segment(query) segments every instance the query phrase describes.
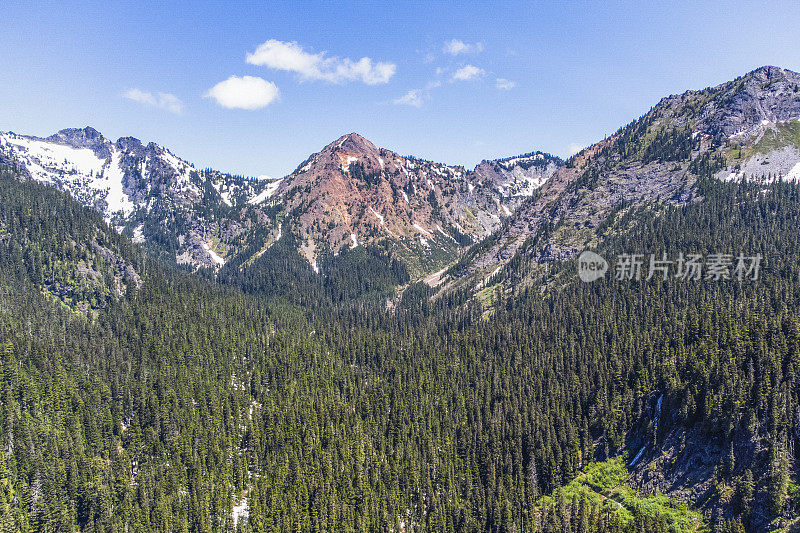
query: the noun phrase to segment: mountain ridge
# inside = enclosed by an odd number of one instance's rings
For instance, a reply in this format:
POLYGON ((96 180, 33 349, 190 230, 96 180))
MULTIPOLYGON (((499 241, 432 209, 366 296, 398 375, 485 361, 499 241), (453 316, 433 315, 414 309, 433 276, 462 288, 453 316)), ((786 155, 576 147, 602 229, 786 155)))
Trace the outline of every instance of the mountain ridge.
POLYGON ((244 260, 250 263, 287 231, 294 232, 300 240, 299 252, 316 272, 319 254, 337 254, 345 246, 374 245, 389 246, 420 276, 453 261, 467 246, 489 234, 562 163, 560 159, 541 153, 485 162, 474 170, 404 156, 376 146, 357 133, 345 134, 306 159, 290 175, 272 180, 250 179, 211 170, 199 170, 164 147, 127 136, 113 142, 89 125, 83 128, 67 128, 45 138, 0 132, 0 161, 17 168, 28 177, 68 191, 81 202, 100 211, 119 230, 135 240, 153 246, 184 265, 221 268, 226 261, 254 245, 254 239, 263 239, 258 253, 244 260))
POLYGON ((718 86, 663 97, 649 112, 570 158, 567 163, 542 151, 480 162, 473 170, 398 154, 375 145, 356 132, 344 134, 304 160, 287 176, 271 180, 248 179, 212 170, 199 170, 167 149, 126 136, 112 142, 92 127, 65 129, 44 139, 8 133, 0 133, 0 161, 20 167, 28 176, 70 191, 79 201, 101 211, 118 230, 194 269, 202 265, 217 269, 246 250, 258 251, 236 263, 249 265, 288 231, 297 237, 299 252, 317 272, 320 255, 337 255, 344 247, 379 246, 408 264, 417 280, 459 260, 448 281, 459 286, 461 278, 479 276, 502 267, 520 252, 539 263, 570 257, 597 240, 596 230, 620 205, 652 202, 679 205, 695 200, 694 183, 700 175, 726 180, 773 176, 800 179, 800 74, 767 65, 718 86), (533 251, 525 247, 530 238, 555 223, 556 235, 533 251), (72 147, 74 161, 60 160, 64 146, 72 147))
POLYGON ((485 242, 471 250, 451 272, 450 284, 471 283, 489 271, 501 269, 520 254, 535 265, 573 257, 585 248, 595 246, 601 237, 596 231, 621 207, 649 204, 682 205, 697 200, 694 184, 701 177, 711 177, 723 180, 761 179, 782 179, 792 181, 800 179, 800 73, 766 65, 730 81, 701 90, 692 90, 663 98, 644 115, 570 158, 502 228, 485 242))

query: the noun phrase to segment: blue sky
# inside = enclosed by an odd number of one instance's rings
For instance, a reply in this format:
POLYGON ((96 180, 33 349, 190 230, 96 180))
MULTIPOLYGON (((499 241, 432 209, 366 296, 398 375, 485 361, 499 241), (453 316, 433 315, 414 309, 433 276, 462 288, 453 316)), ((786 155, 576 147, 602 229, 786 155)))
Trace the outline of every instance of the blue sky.
POLYGON ((45 136, 65 127, 92 125, 111 139, 129 135, 161 144, 196 165, 241 174, 283 176, 309 155, 343 134, 356 131, 382 147, 428 159, 471 167, 481 160, 514 155, 539 149, 564 156, 605 136, 645 112, 665 95, 721 83, 767 63, 800 71, 800 2, 388 2, 382 5, 372 2, 101 2, 5 0, 0 28, 0 130, 45 136))

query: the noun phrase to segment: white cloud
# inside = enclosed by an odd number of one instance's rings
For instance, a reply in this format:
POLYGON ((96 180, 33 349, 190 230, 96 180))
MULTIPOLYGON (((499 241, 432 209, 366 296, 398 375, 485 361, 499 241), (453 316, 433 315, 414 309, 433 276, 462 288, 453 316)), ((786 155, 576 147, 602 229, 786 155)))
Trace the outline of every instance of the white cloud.
POLYGON ((419 108, 422 106, 423 100, 423 96, 421 91, 417 90, 409 90, 406 94, 392 101, 394 104, 403 105, 407 105, 419 108))
POLYGON ((478 53, 483 50, 483 45, 479 42, 473 44, 469 44, 457 39, 453 39, 450 41, 445 43, 443 49, 444 52, 451 55, 478 53))
POLYGON ((516 83, 510 80, 502 78, 496 78, 496 85, 497 89, 502 90, 509 90, 515 87, 516 83))
POLYGON ((481 77, 485 75, 485 71, 482 69, 472 65, 468 64, 458 69, 454 74, 451 79, 453 81, 466 81, 475 79, 481 77))
POLYGON ((585 145, 578 143, 573 142, 569 144, 568 149, 568 155, 571 156, 576 154, 582 150, 584 149, 585 145))
POLYGON ((275 84, 258 77, 246 76, 241 77, 232 76, 226 80, 218 83, 203 96, 214 98, 218 104, 225 108, 234 109, 256 110, 262 108, 279 99, 280 91, 275 84))
POLYGON ((184 105, 182 101, 174 95, 167 93, 158 93, 158 106, 173 113, 178 114, 183 111, 184 105))
POLYGON ((122 96, 127 99, 146 105, 160 108, 175 114, 180 114, 184 109, 184 104, 179 98, 172 94, 159 92, 155 96, 149 92, 143 91, 137 88, 131 88, 124 92, 122 96))
POLYGON ((145 92, 137 88, 132 88, 123 93, 123 97, 137 102, 149 105, 156 105, 156 102, 152 94, 153 93, 145 92))
POLYGON ((356 61, 347 58, 325 57, 326 51, 314 54, 306 51, 296 42, 286 42, 270 39, 257 47, 255 51, 247 54, 246 61, 250 64, 297 73, 304 80, 321 80, 333 83, 340 83, 350 81, 360 81, 369 85, 387 83, 396 71, 396 65, 388 62, 373 62, 371 58, 364 57, 356 61))

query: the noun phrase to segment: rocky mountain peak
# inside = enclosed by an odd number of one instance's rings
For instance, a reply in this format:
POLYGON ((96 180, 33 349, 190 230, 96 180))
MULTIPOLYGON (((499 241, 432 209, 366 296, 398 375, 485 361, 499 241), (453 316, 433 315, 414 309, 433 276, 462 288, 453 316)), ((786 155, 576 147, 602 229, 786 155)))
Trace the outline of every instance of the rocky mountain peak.
POLYGON ((642 119, 653 124, 674 128, 689 127, 693 130, 721 142, 736 136, 741 142, 758 138, 766 129, 778 123, 800 118, 800 74, 774 66, 763 66, 733 80, 700 91, 689 91, 665 98, 642 119))
POLYGON ((94 143, 106 141, 105 137, 98 131, 90 126, 87 126, 83 128, 69 128, 63 129, 48 138, 48 140, 70 144, 82 145, 88 143, 94 143))
POLYGON ((339 138, 327 146, 326 146, 325 150, 350 152, 363 153, 368 153, 377 152, 377 149, 374 144, 362 136, 356 133, 349 133, 339 138))
POLYGON ((494 160, 484 160, 475 167, 474 174, 480 182, 493 187, 502 197, 527 197, 548 180, 563 164, 562 159, 539 151, 512 157, 494 160))
POLYGON ((407 156, 379 147, 354 131, 340 137, 306 159, 295 171, 281 180, 261 181, 241 179, 214 171, 199 171, 164 147, 127 136, 111 142, 91 127, 66 129, 46 139, 0 133, 0 156, 29 170, 30 177, 68 191, 85 204, 100 210, 112 224, 138 242, 173 241, 177 262, 220 267, 238 253, 250 250, 243 260, 251 262, 284 235, 297 237, 300 251, 316 269, 317 256, 376 243, 392 250, 419 275, 438 269, 454 259, 461 250, 492 232, 561 164, 560 160, 536 152, 494 162, 481 172, 407 156), (254 255, 259 243, 248 242, 256 235, 263 241, 254 255), (247 224, 242 223, 241 213, 246 213, 247 224))
POLYGON ((92 150, 101 158, 105 158, 109 156, 110 152, 109 146, 111 143, 99 131, 89 126, 82 128, 69 128, 63 129, 47 138, 48 141, 66 145, 75 148, 87 148, 92 150))
MULTIPOLYGON (((691 90, 664 98, 646 114, 607 138, 587 148, 555 172, 541 187, 535 200, 522 205, 486 248, 465 262, 467 272, 491 272, 507 263, 519 252, 538 262, 571 257, 600 237, 596 232, 621 205, 642 205, 652 202, 681 205, 695 201, 697 178, 714 177, 724 180, 800 180, 800 74, 773 66, 764 66, 728 82, 701 90, 691 90), (524 248, 526 240, 547 225, 552 225, 560 229, 536 247, 524 248)), ((502 167, 498 162, 484 162, 478 169, 489 178, 502 167)))
POLYGON ((127 153, 139 154, 144 151, 144 146, 140 140, 136 138, 132 137, 121 137, 116 143, 120 150, 127 153))
POLYGON ((770 66, 766 66, 755 70, 736 80, 718 86, 715 90, 718 94, 710 103, 710 112, 702 123, 710 129, 718 128, 722 133, 728 136, 747 132, 749 128, 800 118, 800 74, 788 70, 770 66))
POLYGON ((781 68, 776 66, 766 65, 753 70, 742 77, 749 78, 759 79, 763 81, 771 81, 777 79, 798 78, 800 75, 790 70, 781 68))

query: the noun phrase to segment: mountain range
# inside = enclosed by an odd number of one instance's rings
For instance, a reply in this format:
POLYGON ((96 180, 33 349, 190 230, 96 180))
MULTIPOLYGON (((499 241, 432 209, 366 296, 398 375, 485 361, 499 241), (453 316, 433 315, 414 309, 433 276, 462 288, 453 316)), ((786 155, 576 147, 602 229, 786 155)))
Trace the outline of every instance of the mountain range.
POLYGON ((800 524, 800 262, 796 257, 800 240, 800 74, 776 67, 762 67, 722 85, 665 97, 644 115, 566 160, 539 151, 482 162, 472 170, 397 154, 353 133, 337 138, 280 179, 261 179, 196 168, 164 147, 125 137, 113 142, 92 128, 66 129, 46 138, 0 132, 0 425, 7 454, 0 454, 0 526, 48 530, 259 530, 605 531, 796 531, 800 524), (620 253, 735 253, 765 257, 759 280, 615 280, 613 274, 589 284, 577 281, 575 256, 588 248, 608 258, 620 253))
POLYGON ((319 254, 337 254, 342 248, 381 243, 392 247, 419 275, 453 260, 463 249, 497 229, 513 210, 564 163, 558 158, 539 152, 502 160, 482 162, 474 171, 399 155, 380 148, 355 133, 341 137, 301 163, 295 171, 281 179, 250 179, 213 170, 200 170, 154 143, 146 145, 131 137, 111 142, 90 126, 82 129, 65 129, 45 139, 0 132, 0 160, 34 180, 63 189, 85 205, 95 208, 120 232, 173 258, 180 264, 218 268, 262 239, 254 255, 238 258, 240 263, 253 260, 286 232, 299 238, 298 250, 316 271, 319 254))
POLYGON ((539 151, 480 163, 473 170, 419 159, 378 148, 356 133, 345 135, 304 160, 291 174, 279 179, 247 178, 209 169, 200 170, 163 147, 128 137, 112 142, 92 128, 66 129, 44 139, 0 132, 0 159, 30 178, 65 190, 80 202, 101 212, 120 232, 188 266, 220 268, 233 258, 238 265, 251 263, 284 234, 297 237, 297 250, 317 273, 320 256, 337 255, 344 247, 379 246, 408 266, 413 278, 422 278, 458 261, 447 280, 451 283, 497 271, 520 253, 539 262, 568 258, 599 239, 595 230, 620 206, 653 203, 682 205, 695 199, 693 184, 700 175, 726 180, 757 179, 800 180, 800 75, 777 67, 763 67, 719 86, 665 98, 639 119, 566 161, 539 151), (524 245, 546 226, 551 235, 532 249, 524 245))

